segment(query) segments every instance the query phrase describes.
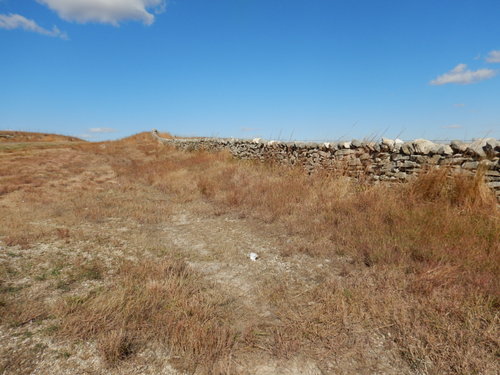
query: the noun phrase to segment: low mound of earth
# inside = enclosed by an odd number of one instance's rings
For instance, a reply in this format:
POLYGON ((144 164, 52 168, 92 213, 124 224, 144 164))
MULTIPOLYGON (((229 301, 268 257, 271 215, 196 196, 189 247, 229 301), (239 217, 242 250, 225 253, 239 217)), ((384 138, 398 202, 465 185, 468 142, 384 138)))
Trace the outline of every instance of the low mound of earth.
POLYGON ((232 161, 226 154, 186 153, 156 144, 147 132, 117 141, 96 143, 78 142, 45 148, 29 147, 0 151, 0 374, 391 374, 497 374, 498 332, 497 297, 499 248, 498 215, 489 208, 453 206, 437 193, 427 200, 418 195, 423 185, 414 192, 405 191, 406 201, 390 197, 400 191, 380 188, 356 187, 341 179, 331 181, 292 170, 232 161), (250 253, 259 255, 254 262, 250 253))
POLYGON ((0 142, 4 143, 11 142, 83 142, 85 141, 76 137, 60 135, 56 134, 50 134, 30 132, 12 131, 0 131, 0 142))

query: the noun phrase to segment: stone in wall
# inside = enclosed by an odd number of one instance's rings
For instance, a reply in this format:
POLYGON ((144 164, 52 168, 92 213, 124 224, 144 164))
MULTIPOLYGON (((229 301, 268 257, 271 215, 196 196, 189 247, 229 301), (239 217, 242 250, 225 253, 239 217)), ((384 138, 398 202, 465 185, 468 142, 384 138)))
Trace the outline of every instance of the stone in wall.
POLYGON ((367 142, 355 140, 332 143, 290 142, 268 141, 257 138, 251 140, 237 139, 204 138, 182 139, 163 139, 154 130, 152 134, 158 141, 186 150, 206 150, 211 151, 228 150, 235 158, 255 160, 270 160, 287 165, 300 165, 311 173, 315 170, 325 169, 353 177, 366 177, 374 181, 408 181, 430 166, 447 168, 469 174, 475 174, 480 168, 484 173, 486 182, 495 192, 500 202, 500 142, 492 138, 478 140, 469 144, 459 141, 453 141, 449 144, 437 144, 428 140, 420 139, 406 142, 384 138, 379 142, 367 142))

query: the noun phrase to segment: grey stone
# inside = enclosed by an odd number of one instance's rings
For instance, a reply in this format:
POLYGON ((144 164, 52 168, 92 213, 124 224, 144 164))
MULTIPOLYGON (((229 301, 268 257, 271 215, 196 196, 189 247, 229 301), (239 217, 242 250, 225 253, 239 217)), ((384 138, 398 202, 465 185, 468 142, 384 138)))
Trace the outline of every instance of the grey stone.
POLYGON ((429 154, 436 153, 438 148, 438 145, 428 140, 422 139, 418 139, 413 141, 413 145, 415 150, 415 153, 420 154, 426 155, 429 154))
POLYGON ((496 153, 496 152, 500 152, 500 142, 494 139, 491 138, 486 140, 486 144, 483 147, 484 152, 486 153, 487 157, 494 157, 496 153))
POLYGON ((362 147, 363 147, 368 150, 372 151, 376 151, 376 144, 375 142, 371 142, 366 141, 362 142, 362 147))
POLYGON ((335 152, 336 157, 337 156, 342 156, 351 155, 355 153, 355 151, 351 149, 342 149, 335 152))
POLYGON ((402 146, 404 143, 405 142, 399 139, 396 139, 394 142, 394 146, 393 150, 396 152, 399 152, 401 150, 402 146))
POLYGON ((405 160, 409 160, 409 156, 400 154, 391 154, 391 160, 396 161, 405 160))
POLYGON ((351 141, 351 147, 354 148, 360 148, 362 145, 362 143, 358 140, 355 139, 351 141))
POLYGON ((386 138, 382 138, 381 143, 383 145, 385 145, 389 147, 389 149, 392 149, 394 147, 395 141, 391 139, 386 138))
POLYGON ((486 176, 499 177, 500 177, 500 172, 496 170, 487 170, 485 173, 486 176))
POLYGON ((404 161, 404 163, 400 166, 403 168, 416 168, 420 166, 418 163, 412 161, 406 160, 408 161, 404 161))
POLYGON ((477 169, 477 168, 479 164, 477 161, 470 161, 462 164, 462 168, 467 169, 477 169))
POLYGON ((441 159, 443 157, 437 154, 432 156, 427 159, 427 163, 435 165, 435 164, 439 164, 439 163, 441 159))
POLYGON ((493 149, 492 144, 495 144, 495 148, 496 146, 496 139, 492 138, 483 138, 485 139, 480 139, 473 142, 467 147, 466 152, 467 153, 474 156, 479 157, 486 157, 492 153, 490 153, 493 149))
POLYGON ((415 161, 420 164, 424 164, 428 162, 428 157, 423 155, 411 155, 410 158, 410 160, 415 161))
POLYGON ((393 152, 394 149, 393 146, 389 146, 391 145, 381 143, 379 146, 380 146, 381 151, 386 152, 393 152))
POLYGON ((453 153, 453 149, 448 145, 440 145, 437 151, 438 154, 443 155, 452 155, 453 153))
POLYGON ((488 182, 487 185, 491 188, 495 189, 500 188, 500 181, 496 181, 494 182, 488 182))
POLYGON ((498 140, 497 139, 495 146, 493 148, 495 152, 500 152, 500 141, 498 140))
POLYGON ((451 140, 450 146, 455 153, 463 153, 467 150, 468 144, 458 140, 453 140, 452 142, 451 140))
POLYGON ((465 161, 468 159, 461 157, 454 157, 452 158, 444 158, 440 161, 440 165, 447 165, 451 166, 456 165, 460 165, 465 161))
POLYGON ((388 164, 383 164, 381 168, 381 172, 386 173, 388 173, 392 171, 393 170, 393 166, 392 163, 386 163, 388 164))
POLYGON ((413 154, 415 150, 415 149, 412 142, 406 142, 401 145, 401 150, 404 154, 409 155, 413 154))

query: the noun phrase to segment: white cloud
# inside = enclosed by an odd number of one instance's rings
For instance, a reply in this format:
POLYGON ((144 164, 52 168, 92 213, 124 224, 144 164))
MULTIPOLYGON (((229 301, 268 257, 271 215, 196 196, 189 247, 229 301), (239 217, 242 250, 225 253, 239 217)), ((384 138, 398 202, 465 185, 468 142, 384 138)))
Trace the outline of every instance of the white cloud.
POLYGON ((459 64, 449 72, 437 77, 437 78, 429 83, 432 85, 442 85, 451 83, 460 84, 469 84, 492 78, 496 75, 496 71, 489 69, 480 69, 475 71, 467 70, 467 64, 459 64))
POLYGON ((141 21, 147 25, 151 25, 154 21, 155 17, 153 13, 158 14, 165 10, 166 0, 70 0, 36 0, 58 13, 60 17, 68 21, 76 21, 81 23, 92 22, 106 23, 118 26, 121 21, 128 20, 134 20, 141 21))
POLYGON ((465 105, 464 103, 457 103, 453 105, 458 108, 462 108, 466 106, 465 105))
POLYGON ((95 128, 90 128, 89 131, 91 133, 111 133, 116 132, 116 129, 105 127, 99 127, 95 128))
POLYGON ((500 63, 500 50, 492 50, 488 55, 486 59, 487 62, 492 63, 500 63))
POLYGON ((458 124, 453 124, 445 126, 441 127, 443 128, 446 129, 459 129, 463 128, 463 126, 458 124))
POLYGON ((64 39, 68 39, 67 34, 61 31, 55 26, 50 30, 44 28, 38 25, 35 21, 28 19, 21 15, 17 14, 0 14, 0 28, 9 30, 18 29, 22 29, 28 31, 35 32, 44 35, 54 37, 58 37, 64 39))

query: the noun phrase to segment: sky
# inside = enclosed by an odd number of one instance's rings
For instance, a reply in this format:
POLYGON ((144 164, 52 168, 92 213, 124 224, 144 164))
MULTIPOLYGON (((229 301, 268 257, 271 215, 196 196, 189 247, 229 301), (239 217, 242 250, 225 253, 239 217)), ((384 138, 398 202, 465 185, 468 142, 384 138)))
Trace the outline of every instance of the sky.
POLYGON ((181 136, 206 136, 292 140, 335 140, 392 138, 445 140, 490 137, 500 138, 500 0, 488 0, 149 0, 0 0, 0 130, 19 130, 67 134, 95 141, 119 138, 154 128, 181 136))

